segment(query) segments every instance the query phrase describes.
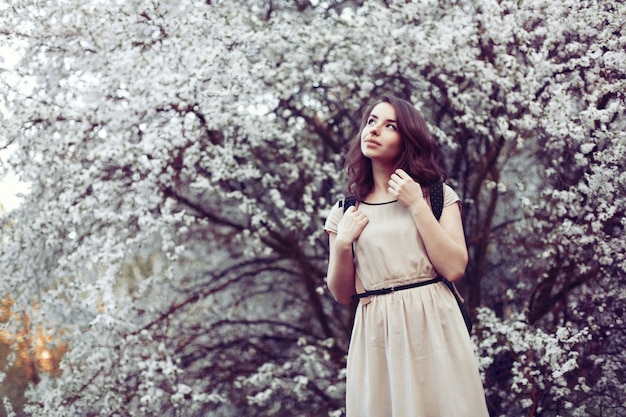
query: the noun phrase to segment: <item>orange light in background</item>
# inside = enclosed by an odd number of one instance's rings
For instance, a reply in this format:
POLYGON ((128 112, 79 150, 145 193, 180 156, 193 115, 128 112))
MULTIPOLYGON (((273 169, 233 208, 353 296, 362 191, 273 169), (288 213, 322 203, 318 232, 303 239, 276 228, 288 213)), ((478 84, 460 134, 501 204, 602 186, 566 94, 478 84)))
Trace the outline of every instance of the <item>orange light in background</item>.
MULTIPOLYGON (((67 350, 67 346, 40 326, 33 330, 28 314, 20 314, 13 311, 14 301, 7 294, 1 302, 0 311, 0 322, 7 323, 12 317, 17 326, 13 331, 4 329, 0 330, 0 344, 10 347, 10 351, 15 353, 15 360, 12 366, 18 368, 22 368, 28 379, 37 379, 37 372, 45 372, 56 375, 60 374, 60 362, 63 355, 67 350)), ((6 364, 6 358, 0 358, 0 363, 6 364)))

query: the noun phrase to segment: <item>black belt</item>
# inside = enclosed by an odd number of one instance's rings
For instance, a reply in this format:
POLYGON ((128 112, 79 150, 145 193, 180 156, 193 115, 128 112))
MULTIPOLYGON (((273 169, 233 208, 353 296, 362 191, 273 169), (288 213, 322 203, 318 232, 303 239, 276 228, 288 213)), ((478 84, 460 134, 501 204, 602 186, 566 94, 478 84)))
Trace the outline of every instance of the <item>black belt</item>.
POLYGON ((354 299, 358 299, 372 296, 388 294, 393 292, 398 291, 419 287, 436 283, 442 281, 442 278, 439 276, 429 280, 408 284, 393 287, 378 289, 379 290, 366 291, 362 293, 358 293, 351 296, 354 299))

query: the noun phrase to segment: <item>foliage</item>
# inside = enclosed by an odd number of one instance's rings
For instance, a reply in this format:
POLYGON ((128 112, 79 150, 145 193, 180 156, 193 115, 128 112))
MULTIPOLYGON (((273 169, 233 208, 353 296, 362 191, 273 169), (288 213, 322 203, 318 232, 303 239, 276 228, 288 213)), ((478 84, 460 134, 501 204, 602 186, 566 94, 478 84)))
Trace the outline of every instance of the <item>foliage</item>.
POLYGON ((478 353, 485 376, 485 385, 492 410, 498 408, 498 404, 506 403, 510 406, 506 415, 558 415, 562 414, 583 416, 588 415, 583 401, 574 401, 577 397, 586 396, 591 390, 583 377, 576 380, 573 376, 579 367, 580 351, 589 340, 588 328, 577 332, 567 327, 558 327, 555 333, 549 334, 540 329, 530 328, 523 316, 502 320, 496 317, 491 310, 480 308, 478 316, 480 327, 478 353), (515 401, 510 401, 511 396, 515 396, 515 401))
POLYGON ((322 224, 329 207, 342 193, 341 155, 356 126, 359 109, 384 91, 410 98, 424 112, 443 148, 452 186, 461 194, 471 260, 462 289, 477 314, 476 342, 494 415, 620 415, 624 412, 623 296, 619 289, 626 279, 625 202, 625 45, 622 20, 626 7, 621 1, 470 0, 386 1, 96 1, 64 0, 52 3, 30 1, 1 5, 2 42, 22 57, 15 67, 5 64, 0 71, 2 132, 0 146, 14 151, 7 165, 32 185, 24 204, 3 218, 1 286, 31 318, 33 325, 62 329, 66 346, 61 377, 45 377, 30 390, 27 412, 35 416, 139 415, 144 416, 261 415, 340 415, 350 312, 334 303, 324 287, 327 246, 322 224))

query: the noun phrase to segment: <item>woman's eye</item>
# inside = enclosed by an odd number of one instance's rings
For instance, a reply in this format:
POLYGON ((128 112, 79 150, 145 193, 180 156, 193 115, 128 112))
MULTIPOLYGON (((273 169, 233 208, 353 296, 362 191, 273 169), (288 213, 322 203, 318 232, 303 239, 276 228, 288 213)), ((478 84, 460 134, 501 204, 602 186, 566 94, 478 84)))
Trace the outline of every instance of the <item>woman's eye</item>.
POLYGON ((392 124, 388 124, 387 127, 393 129, 393 130, 397 130, 397 127, 396 126, 392 124))
POLYGON ((370 118, 369 120, 368 118, 367 124, 370 125, 374 123, 375 121, 374 119, 370 118))

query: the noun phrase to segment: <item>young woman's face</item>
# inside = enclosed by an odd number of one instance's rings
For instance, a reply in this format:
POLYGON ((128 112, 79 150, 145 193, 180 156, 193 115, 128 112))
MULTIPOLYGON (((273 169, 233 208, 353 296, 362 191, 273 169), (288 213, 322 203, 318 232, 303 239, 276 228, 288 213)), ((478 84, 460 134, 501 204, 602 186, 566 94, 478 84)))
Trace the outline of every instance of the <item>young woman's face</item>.
POLYGON ((372 110, 369 116, 366 124, 361 133, 361 150, 364 156, 370 159, 384 163, 391 164, 397 159, 401 151, 402 145, 401 138, 399 133, 395 110, 391 104, 383 102, 376 105, 372 110))

